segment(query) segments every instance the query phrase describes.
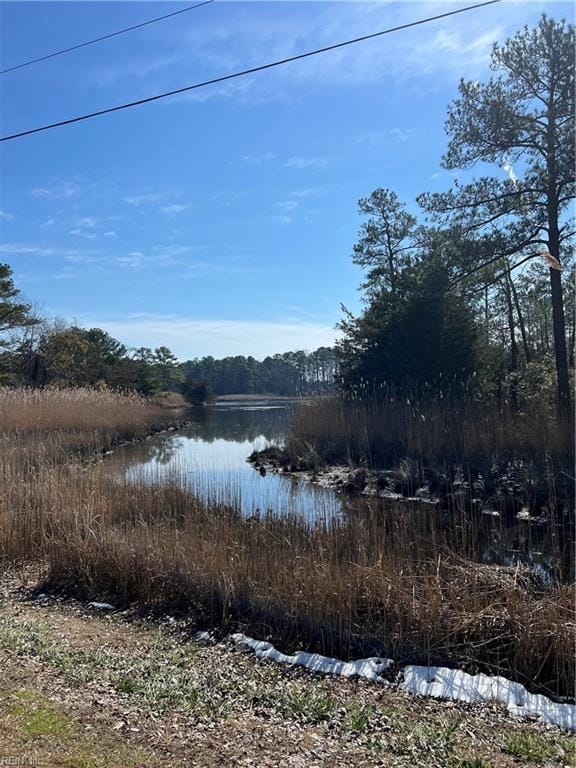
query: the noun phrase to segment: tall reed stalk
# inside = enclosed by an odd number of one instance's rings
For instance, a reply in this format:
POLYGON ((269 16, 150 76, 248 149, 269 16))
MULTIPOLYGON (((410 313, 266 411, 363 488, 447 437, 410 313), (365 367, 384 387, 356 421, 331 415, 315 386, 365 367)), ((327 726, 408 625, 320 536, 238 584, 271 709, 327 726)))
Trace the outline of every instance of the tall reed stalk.
POLYGON ((244 517, 231 506, 202 504, 190 489, 175 483, 132 483, 112 478, 103 463, 81 463, 85 449, 112 443, 120 435, 145 433, 160 415, 139 400, 98 393, 24 393, 0 391, 0 412, 7 416, 0 433, 4 445, 17 444, 16 452, 3 451, 0 475, 0 555, 5 564, 35 561, 43 574, 44 587, 81 598, 106 599, 117 605, 132 604, 187 614, 199 628, 240 628, 258 637, 270 637, 287 649, 301 643, 325 653, 349 656, 379 653, 397 660, 461 664, 470 670, 498 671, 553 694, 570 695, 573 689, 574 591, 571 586, 547 584, 527 570, 480 564, 475 539, 463 520, 451 530, 438 527, 426 510, 367 507, 351 510, 345 520, 308 524, 297 518, 244 517), (457 555, 453 547, 455 534, 460 537, 457 555))
POLYGON ((536 405, 519 414, 504 408, 498 409, 469 400, 458 400, 434 396, 412 401, 390 389, 383 389, 374 397, 324 397, 298 409, 285 445, 290 459, 296 465, 350 464, 390 470, 404 462, 409 466, 415 486, 429 484, 434 492, 449 493, 454 480, 468 481, 470 497, 474 496, 473 482, 483 486, 475 495, 492 496, 496 507, 511 491, 534 511, 541 512, 543 506, 558 517, 574 510, 574 433, 566 424, 559 425, 547 409, 536 405))

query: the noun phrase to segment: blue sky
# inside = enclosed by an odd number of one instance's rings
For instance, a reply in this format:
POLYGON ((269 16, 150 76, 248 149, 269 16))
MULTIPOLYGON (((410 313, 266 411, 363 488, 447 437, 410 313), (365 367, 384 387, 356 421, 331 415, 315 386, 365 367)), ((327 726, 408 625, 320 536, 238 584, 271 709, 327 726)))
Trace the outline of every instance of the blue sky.
MULTIPOLYGON (((418 192, 447 188, 452 178, 439 167, 445 141, 443 126, 446 106, 455 95, 459 78, 481 79, 487 76, 490 45, 535 22, 543 11, 554 17, 574 15, 570 3, 504 1, 500 4, 185 95, 3 144, 1 150, 3 178, 0 194, 0 260, 12 265, 18 287, 49 316, 104 328, 130 346, 169 346, 183 359, 205 355, 251 354, 258 358, 291 349, 310 349, 333 342, 341 304, 358 311, 361 274, 350 257, 360 224, 356 201, 380 185, 394 189, 411 207, 418 192)), ((2 135, 182 86, 468 4, 425 2, 238 2, 219 0, 203 8, 1 77, 2 135)), ((1 2, 2 68, 177 9, 185 4, 148 2, 1 2)))

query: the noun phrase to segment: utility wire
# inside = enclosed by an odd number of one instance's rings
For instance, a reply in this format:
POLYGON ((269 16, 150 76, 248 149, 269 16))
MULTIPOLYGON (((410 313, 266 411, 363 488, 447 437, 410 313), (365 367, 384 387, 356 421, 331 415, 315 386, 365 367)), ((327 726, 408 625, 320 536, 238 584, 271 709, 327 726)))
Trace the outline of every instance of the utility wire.
POLYGON ((397 26, 345 41, 265 64, 201 82, 188 86, 131 102, 104 109, 9 135, 0 138, 0 142, 7 141, 86 120, 106 114, 134 107, 215 84, 227 81, 327 52, 402 30, 414 27, 476 9, 502 2, 502 0, 487 0, 487 1, 397 26))
POLYGON ((184 13, 214 2, 214 0, 205 0, 196 4, 170 13, 114 32, 102 36, 34 59, 0 70, 0 75, 2 75, 52 58, 120 35, 152 24, 184 13))

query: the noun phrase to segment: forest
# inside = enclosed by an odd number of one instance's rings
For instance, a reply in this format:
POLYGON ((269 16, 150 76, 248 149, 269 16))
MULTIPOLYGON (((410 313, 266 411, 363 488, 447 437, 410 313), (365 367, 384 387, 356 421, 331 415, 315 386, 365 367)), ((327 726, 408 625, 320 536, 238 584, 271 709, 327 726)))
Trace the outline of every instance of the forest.
POLYGON ((130 349, 99 327, 87 329, 60 322, 49 322, 37 317, 28 304, 19 299, 19 292, 14 284, 11 267, 0 263, 0 376, 0 383, 5 386, 44 387, 95 387, 137 392, 146 396, 178 391, 192 402, 208 402, 215 396, 231 394, 271 394, 294 397, 332 392, 335 387, 337 360, 333 349, 324 346, 312 352, 298 351, 269 356, 260 361, 251 356, 231 356, 219 360, 209 357, 180 362, 168 347, 130 349))

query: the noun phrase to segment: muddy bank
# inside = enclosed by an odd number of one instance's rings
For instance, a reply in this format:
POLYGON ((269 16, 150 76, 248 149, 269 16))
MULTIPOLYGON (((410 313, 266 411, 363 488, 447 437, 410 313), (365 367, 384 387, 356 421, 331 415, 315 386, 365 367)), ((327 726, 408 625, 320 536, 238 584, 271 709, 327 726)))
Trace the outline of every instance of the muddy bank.
POLYGON ((114 440, 91 456, 90 459, 97 460, 102 456, 113 454, 116 449, 122 446, 140 443, 157 436, 179 431, 191 425, 194 422, 189 418, 185 418, 186 413, 191 411, 191 407, 186 408, 169 408, 172 412, 165 422, 152 425, 142 434, 127 438, 123 437, 114 440))
POLYGON ((272 394, 236 393, 238 394, 218 395, 215 400, 216 403, 236 403, 261 402, 296 403, 310 402, 310 398, 295 396, 288 396, 272 394))
MULTIPOLYGON (((487 515, 544 523, 550 520, 550 513, 545 494, 527 478, 527 468, 521 462, 494 468, 493 476, 466 477, 461 468, 435 470, 410 459, 403 460, 396 468, 384 470, 350 465, 319 465, 306 458, 293 459, 286 449, 270 446, 263 450, 252 452, 247 461, 264 476, 267 472, 288 474, 331 489, 340 494, 426 504, 446 510, 471 510, 487 515)), ((569 523, 571 519, 570 510, 566 505, 554 523, 569 523)))
POLYGON ((264 476, 268 472, 296 475, 300 478, 338 492, 354 495, 399 499, 411 499, 414 492, 414 498, 436 505, 440 500, 432 495, 428 487, 424 486, 414 490, 404 482, 400 471, 381 471, 338 465, 331 465, 320 467, 312 467, 305 460, 293 461, 284 449, 273 446, 252 453, 248 458, 249 463, 264 476))

